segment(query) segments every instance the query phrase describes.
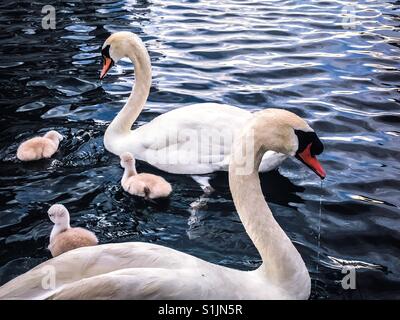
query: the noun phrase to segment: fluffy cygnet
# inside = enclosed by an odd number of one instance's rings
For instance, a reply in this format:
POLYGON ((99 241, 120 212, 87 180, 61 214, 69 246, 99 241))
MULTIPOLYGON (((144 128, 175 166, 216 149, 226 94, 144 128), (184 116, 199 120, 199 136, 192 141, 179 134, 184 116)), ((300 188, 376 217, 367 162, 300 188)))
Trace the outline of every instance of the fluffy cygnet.
POLYGON ((47 211, 50 219, 54 224, 50 237, 50 243, 48 247, 53 257, 55 257, 65 252, 81 247, 97 245, 98 244, 98 240, 95 234, 83 228, 75 227, 77 228, 71 228, 70 223, 70 216, 68 210, 62 204, 55 204, 47 211))
POLYGON ((44 158, 49 158, 57 151, 59 146, 59 142, 63 139, 62 135, 56 131, 53 130, 48 132, 42 137, 35 137, 24 142, 18 147, 17 154, 17 158, 22 161, 31 161, 38 160, 44 158))
POLYGON ((172 191, 171 185, 163 178, 152 174, 142 173, 138 174, 136 170, 135 164, 135 160, 131 153, 126 152, 120 155, 121 162, 121 166, 125 169, 121 182, 123 189, 130 194, 140 196, 149 199, 164 198, 169 196, 172 191))

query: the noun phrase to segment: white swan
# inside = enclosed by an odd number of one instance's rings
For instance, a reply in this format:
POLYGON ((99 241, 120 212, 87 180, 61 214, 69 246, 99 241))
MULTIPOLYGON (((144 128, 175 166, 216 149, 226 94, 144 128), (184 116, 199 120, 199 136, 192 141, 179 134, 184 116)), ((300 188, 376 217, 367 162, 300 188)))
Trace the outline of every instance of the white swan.
MULTIPOLYGON (((111 35, 105 42, 102 48, 103 66, 100 79, 104 78, 110 68, 122 58, 127 57, 133 62, 135 71, 135 85, 126 103, 107 129, 104 138, 104 145, 107 150, 119 156, 123 152, 128 151, 132 153, 136 159, 143 160, 162 170, 172 173, 185 174, 204 174, 219 171, 227 171, 233 138, 252 117, 251 112, 230 105, 210 103, 195 104, 176 109, 158 116, 150 122, 134 130, 130 129, 141 112, 148 97, 152 79, 150 57, 141 39, 131 32, 118 32, 111 35)), ((279 166, 287 156, 270 151, 265 155, 260 167, 260 171, 269 171, 279 166)))
POLYGON ((48 211, 48 215, 50 219, 54 224, 53 228, 50 235, 50 242, 48 247, 53 257, 55 257, 61 254, 74 249, 87 246, 93 246, 98 244, 98 240, 94 233, 83 228, 77 227, 72 228, 70 225, 70 215, 66 207, 60 204, 55 204, 50 207, 48 211))
POLYGON ((149 243, 130 243, 108 244, 73 250, 43 263, 30 271, 12 280, 0 288, 0 299, 153 299, 308 299, 310 292, 310 279, 308 271, 299 253, 274 218, 263 196, 260 185, 258 170, 263 154, 268 150, 272 150, 296 157, 314 170, 321 178, 325 178, 325 173, 315 156, 323 151, 323 145, 316 135, 304 120, 292 113, 277 109, 269 109, 256 113, 253 119, 248 123, 234 144, 232 161, 229 168, 229 181, 233 199, 243 225, 258 251, 263 261, 258 269, 251 271, 241 271, 217 265, 169 248, 149 243), (53 288, 43 287, 43 277, 48 274, 52 269, 56 280, 53 288))
POLYGON ((162 177, 153 174, 143 173, 138 174, 136 170, 135 164, 135 160, 131 153, 127 152, 121 154, 120 158, 121 160, 121 165, 124 169, 124 173, 121 180, 121 184, 124 190, 130 194, 140 196, 149 199, 165 198, 169 196, 172 191, 171 185, 162 177))

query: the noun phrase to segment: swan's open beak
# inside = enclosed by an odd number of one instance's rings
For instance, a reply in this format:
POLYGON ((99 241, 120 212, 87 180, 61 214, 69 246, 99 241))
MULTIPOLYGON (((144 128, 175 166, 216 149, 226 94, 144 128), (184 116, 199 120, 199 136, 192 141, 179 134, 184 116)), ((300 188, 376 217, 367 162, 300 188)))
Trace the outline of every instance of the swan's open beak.
POLYGON ((100 76, 100 80, 102 80, 113 65, 114 64, 112 59, 107 57, 103 57, 103 67, 100 76))
POLYGON ((322 179, 326 178, 326 173, 322 166, 318 160, 314 155, 312 155, 310 150, 312 145, 311 143, 300 153, 296 154, 296 158, 297 158, 303 163, 311 169, 322 179))

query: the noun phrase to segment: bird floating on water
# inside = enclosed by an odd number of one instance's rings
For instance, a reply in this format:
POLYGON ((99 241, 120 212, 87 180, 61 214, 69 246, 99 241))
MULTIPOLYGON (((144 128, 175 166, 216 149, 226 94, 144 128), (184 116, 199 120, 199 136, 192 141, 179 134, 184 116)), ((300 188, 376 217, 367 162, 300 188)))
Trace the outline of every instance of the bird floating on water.
POLYGON ((49 158, 54 155, 57 151, 59 146, 59 142, 63 140, 63 136, 59 133, 57 131, 51 130, 41 137, 35 137, 28 140, 24 142, 18 147, 17 154, 17 158, 22 161, 32 161, 41 159, 45 158, 49 158))
POLYGON ((78 227, 72 228, 70 225, 70 215, 66 207, 60 204, 54 204, 48 211, 48 215, 50 219, 54 224, 50 237, 50 243, 48 247, 53 257, 54 257, 71 250, 82 247, 98 245, 98 240, 94 233, 83 228, 78 227))
POLYGON ((159 176, 153 174, 143 173, 138 174, 136 170, 135 163, 135 159, 131 153, 126 152, 121 154, 120 158, 121 160, 121 165, 125 170, 121 182, 123 189, 130 194, 135 195, 149 199, 164 198, 168 197, 172 191, 171 185, 163 178, 159 176))

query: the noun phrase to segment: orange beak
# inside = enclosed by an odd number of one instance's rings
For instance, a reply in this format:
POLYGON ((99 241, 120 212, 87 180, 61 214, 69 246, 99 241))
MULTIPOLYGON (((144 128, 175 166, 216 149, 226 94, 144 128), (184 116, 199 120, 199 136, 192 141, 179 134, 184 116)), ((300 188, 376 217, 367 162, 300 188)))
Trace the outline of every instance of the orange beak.
POLYGON ((103 67, 100 76, 100 80, 102 80, 113 65, 113 63, 112 59, 107 57, 103 57, 103 67))
POLYGON ((316 157, 312 155, 310 151, 311 147, 311 142, 302 152, 297 154, 296 157, 297 158, 316 173, 322 180, 326 177, 326 173, 322 166, 316 157))

